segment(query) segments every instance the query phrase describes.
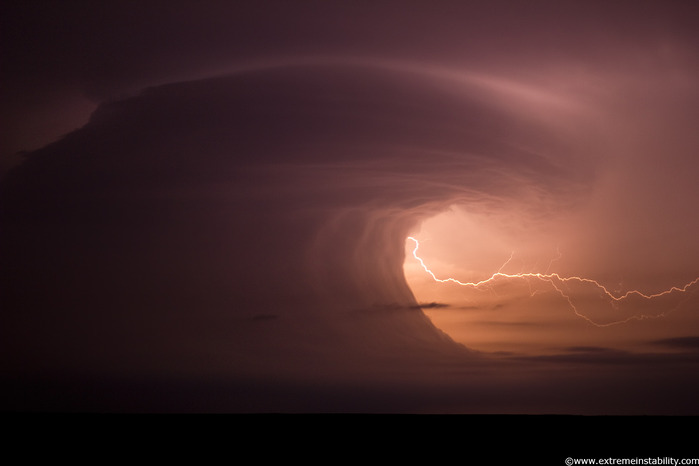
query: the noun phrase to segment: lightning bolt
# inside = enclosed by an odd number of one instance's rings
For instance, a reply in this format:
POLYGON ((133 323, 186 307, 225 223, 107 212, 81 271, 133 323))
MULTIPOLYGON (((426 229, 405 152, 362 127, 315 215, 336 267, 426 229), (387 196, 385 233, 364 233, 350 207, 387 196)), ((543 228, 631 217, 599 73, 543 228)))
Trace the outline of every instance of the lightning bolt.
MULTIPOLYGON (((521 273, 515 274, 503 273, 502 269, 512 260, 513 255, 494 273, 489 278, 475 282, 463 282, 454 278, 438 278, 427 266, 422 258, 418 256, 419 242, 415 237, 407 237, 415 243, 412 254, 422 267, 437 283, 453 283, 460 286, 470 287, 476 289, 493 283, 499 279, 536 279, 550 284, 557 293, 568 302, 569 306, 577 316, 598 327, 606 327, 625 323, 634 320, 640 320, 665 316, 669 311, 656 315, 648 315, 644 314, 634 315, 625 319, 606 323, 599 323, 581 313, 575 305, 571 296, 562 289, 561 285, 571 282, 589 285, 597 289, 613 303, 618 303, 626 300, 633 296, 648 300, 652 300, 673 293, 684 293, 699 282, 699 277, 681 287, 674 286, 661 292, 653 294, 647 294, 637 290, 631 290, 624 293, 614 293, 595 280, 576 276, 568 277, 563 277, 556 273, 540 273, 521 273)), ((558 257, 550 262, 560 259, 560 251, 558 257)))

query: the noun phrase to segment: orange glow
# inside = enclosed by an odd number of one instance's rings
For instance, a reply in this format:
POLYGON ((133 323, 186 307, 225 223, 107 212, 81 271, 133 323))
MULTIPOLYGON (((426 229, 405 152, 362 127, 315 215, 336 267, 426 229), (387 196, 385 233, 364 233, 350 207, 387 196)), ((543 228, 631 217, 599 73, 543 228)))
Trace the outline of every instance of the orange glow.
POLYGON ((567 282, 575 282, 583 284, 588 284, 605 294, 611 300, 619 302, 626 300, 633 295, 651 300, 674 292, 685 293, 691 287, 699 282, 699 277, 681 287, 674 286, 659 293, 647 294, 637 290, 631 290, 617 296, 596 280, 576 276, 568 277, 562 277, 556 273, 525 273, 511 274, 500 272, 512 259, 513 253, 499 270, 486 279, 476 282, 465 282, 452 278, 440 279, 427 267, 422 258, 417 255, 419 247, 419 241, 413 237, 407 237, 414 242, 415 246, 412 252, 413 257, 419 262, 424 270, 436 281, 442 283, 450 282, 463 286, 476 288, 488 285, 499 279, 527 279, 534 278, 548 283, 569 303, 570 307, 577 316, 584 319, 597 327, 603 327, 625 323, 631 320, 639 320, 650 318, 664 317, 667 313, 661 313, 656 315, 638 314, 625 319, 606 323, 599 323, 579 312, 572 297, 564 292, 560 285, 567 282))
POLYGON ((423 223, 421 229, 406 240, 404 271, 406 279, 423 311, 432 322, 455 340, 474 350, 506 355, 534 355, 557 354, 564 347, 601 347, 636 353, 658 350, 647 343, 657 339, 682 337, 699 324, 699 313, 694 312, 699 289, 699 278, 685 278, 690 271, 661 270, 662 262, 640 257, 625 266, 627 257, 604 257, 596 251, 597 237, 587 238, 576 233, 580 221, 571 216, 564 222, 529 223, 520 216, 507 213, 469 214, 454 208, 423 223), (665 284, 673 277, 684 285, 665 284))

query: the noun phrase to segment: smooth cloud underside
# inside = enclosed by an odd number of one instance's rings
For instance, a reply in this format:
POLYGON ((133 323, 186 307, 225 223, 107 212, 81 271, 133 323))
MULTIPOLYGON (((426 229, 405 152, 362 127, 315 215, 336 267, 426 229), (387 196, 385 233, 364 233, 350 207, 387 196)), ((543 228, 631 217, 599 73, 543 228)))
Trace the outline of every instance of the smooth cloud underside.
POLYGON ((1 198, 3 283, 2 364, 7 371, 31 374, 47 372, 149 374, 330 379, 368 372, 384 374, 387 367, 409 374, 429 361, 472 361, 479 358, 435 328, 422 312, 403 276, 405 237, 424 220, 455 204, 482 211, 515 204, 524 212, 552 212, 575 201, 588 180, 563 168, 574 161, 575 151, 540 119, 529 119, 508 110, 498 92, 465 84, 454 93, 454 84, 429 75, 369 67, 333 65, 271 68, 226 77, 159 86, 130 99, 102 104, 85 127, 34 153, 3 181, 1 198))

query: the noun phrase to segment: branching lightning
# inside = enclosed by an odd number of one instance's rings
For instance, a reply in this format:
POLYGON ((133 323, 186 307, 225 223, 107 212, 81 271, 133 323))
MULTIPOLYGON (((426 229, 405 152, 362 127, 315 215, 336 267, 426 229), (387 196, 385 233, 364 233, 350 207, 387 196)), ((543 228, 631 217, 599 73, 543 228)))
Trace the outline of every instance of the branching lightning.
MULTIPOLYGON (((624 323, 634 320, 640 320, 665 316, 669 311, 655 315, 648 315, 644 314, 634 315, 625 319, 606 323, 600 323, 579 312, 570 295, 563 290, 561 285, 568 283, 577 283, 591 286, 599 291, 613 303, 618 303, 626 300, 634 296, 647 300, 653 300, 674 293, 686 293, 690 288, 699 283, 699 277, 681 287, 674 286, 661 292, 653 294, 647 294, 637 290, 631 290, 624 293, 614 293, 595 280, 576 276, 568 277, 563 277, 556 273, 549 273, 550 265, 545 273, 523 273, 511 274, 502 272, 503 268, 511 261, 514 254, 494 273, 489 278, 475 282, 463 282, 454 278, 438 278, 427 266, 422 258, 418 256, 419 242, 415 237, 409 237, 415 244, 412 254, 422 267, 436 282, 445 283, 450 283, 475 289, 489 285, 500 279, 536 279, 550 284, 557 293, 568 302, 569 306, 577 316, 598 327, 605 327, 624 323)), ((557 256, 552 262, 560 259, 561 255, 559 251, 557 256)))

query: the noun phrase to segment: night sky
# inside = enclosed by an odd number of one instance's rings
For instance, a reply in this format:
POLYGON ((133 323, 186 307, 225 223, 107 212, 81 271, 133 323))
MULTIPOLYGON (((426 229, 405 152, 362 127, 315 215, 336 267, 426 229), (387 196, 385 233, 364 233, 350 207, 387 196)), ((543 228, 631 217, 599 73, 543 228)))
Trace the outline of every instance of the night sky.
POLYGON ((696 214, 699 197, 699 37, 696 6, 688 1, 500 1, 478 2, 176 1, 5 1, 0 8, 0 124, 0 411, 346 412, 516 414, 699 415, 699 218, 696 214))

